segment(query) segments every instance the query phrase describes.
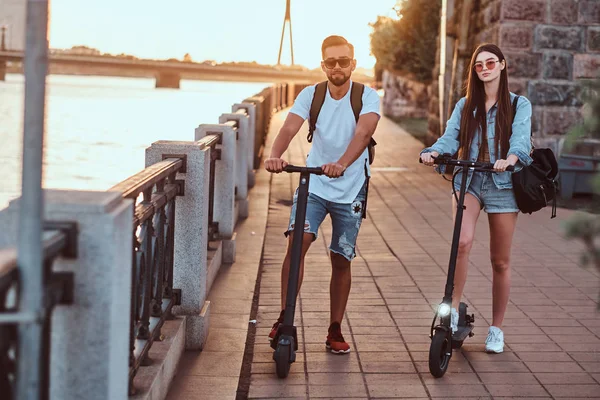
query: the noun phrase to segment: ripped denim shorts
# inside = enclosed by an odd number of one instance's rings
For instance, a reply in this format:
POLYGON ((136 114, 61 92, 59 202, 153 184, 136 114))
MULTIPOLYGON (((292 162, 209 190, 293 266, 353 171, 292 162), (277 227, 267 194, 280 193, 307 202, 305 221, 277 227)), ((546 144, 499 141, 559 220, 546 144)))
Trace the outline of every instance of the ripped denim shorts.
MULTIPOLYGON (((353 202, 349 204, 345 203, 337 203, 326 200, 310 192, 308 197, 304 232, 314 234, 313 241, 317 238, 319 228, 328 212, 332 222, 332 236, 331 243, 329 248, 332 252, 340 254, 350 261, 356 256, 355 247, 358 234, 362 221, 363 210, 366 197, 366 185, 364 185, 353 202)), ((289 222, 288 229, 285 233, 286 237, 293 231, 295 224, 295 218, 297 202, 297 189, 295 194, 289 222)))
MULTIPOLYGON (((483 172, 475 171, 472 177, 466 192, 471 194, 479 201, 480 209, 487 213, 518 213, 519 211, 514 192, 512 188, 508 189, 498 189, 493 181, 492 172, 483 172)), ((456 178, 454 186, 458 196, 460 189, 460 182, 461 174, 459 173, 456 178)))

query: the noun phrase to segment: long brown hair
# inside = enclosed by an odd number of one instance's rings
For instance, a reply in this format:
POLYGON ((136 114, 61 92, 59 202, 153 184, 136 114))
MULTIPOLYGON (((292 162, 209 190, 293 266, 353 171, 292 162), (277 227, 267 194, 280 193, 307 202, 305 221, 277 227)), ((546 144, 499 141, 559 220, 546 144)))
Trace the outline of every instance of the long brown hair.
MULTIPOLYGON (((466 90, 466 100, 461 117, 459 142, 460 140, 459 157, 463 159, 468 158, 470 148, 477 128, 486 129, 486 98, 484 84, 479 78, 474 68, 477 56, 482 52, 486 51, 495 54, 501 62, 506 60, 499 47, 493 44, 482 44, 475 51, 472 56, 469 67, 469 75, 466 90)), ((500 81, 497 96, 497 109, 495 125, 495 134, 494 143, 497 159, 505 159, 508 151, 512 125, 512 111, 508 81, 507 64, 499 76, 500 81)), ((500 63, 497 68, 501 67, 500 63)))

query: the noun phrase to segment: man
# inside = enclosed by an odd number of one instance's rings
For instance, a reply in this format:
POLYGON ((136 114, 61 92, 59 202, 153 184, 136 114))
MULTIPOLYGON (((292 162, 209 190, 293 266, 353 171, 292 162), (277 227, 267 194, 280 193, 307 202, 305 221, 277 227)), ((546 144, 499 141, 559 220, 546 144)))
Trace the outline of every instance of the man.
MULTIPOLYGON (((357 122, 350 102, 352 82, 350 77, 357 64, 354 58, 354 47, 341 36, 330 36, 323 41, 321 66, 328 79, 326 96, 318 117, 313 138, 313 144, 307 159, 307 167, 322 167, 324 176, 311 176, 307 209, 298 290, 302 282, 305 256, 311 244, 317 237, 318 230, 327 213, 331 216, 333 228, 330 250, 332 273, 330 285, 330 325, 325 346, 334 354, 350 353, 350 347, 344 340, 340 326, 345 310, 351 286, 351 262, 355 255, 355 245, 362 218, 366 198, 367 176, 369 172, 367 147, 375 130, 380 117, 379 110, 380 99, 375 90, 365 86, 362 98, 362 109, 357 122)), ((273 144, 270 157, 264 161, 268 172, 280 173, 287 164, 281 157, 309 115, 316 86, 308 86, 300 92, 273 144)), ((286 298, 296 204, 295 195, 289 225, 285 234, 288 238, 288 246, 281 273, 281 299, 282 311, 269 336, 271 341, 276 334, 278 326, 282 323, 286 298)))

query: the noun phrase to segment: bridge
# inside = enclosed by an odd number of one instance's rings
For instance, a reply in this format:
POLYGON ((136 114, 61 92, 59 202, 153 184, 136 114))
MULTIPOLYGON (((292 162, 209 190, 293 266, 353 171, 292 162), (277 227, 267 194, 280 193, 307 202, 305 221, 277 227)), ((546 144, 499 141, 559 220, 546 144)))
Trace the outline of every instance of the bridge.
MULTIPOLYGON (((49 54, 49 69, 51 73, 91 75, 96 74, 115 76, 133 76, 156 77, 156 88, 179 88, 181 79, 221 81, 258 82, 284 82, 311 83, 323 78, 322 71, 303 70, 299 68, 294 69, 286 66, 262 67, 218 65, 170 60, 166 61, 143 59, 131 59, 115 57, 83 55, 59 54, 49 54)), ((24 53, 19 51, 0 51, 0 81, 5 80, 8 62, 22 63, 24 59, 24 53)), ((357 81, 367 83, 372 81, 372 77, 358 74, 353 78, 357 81)))

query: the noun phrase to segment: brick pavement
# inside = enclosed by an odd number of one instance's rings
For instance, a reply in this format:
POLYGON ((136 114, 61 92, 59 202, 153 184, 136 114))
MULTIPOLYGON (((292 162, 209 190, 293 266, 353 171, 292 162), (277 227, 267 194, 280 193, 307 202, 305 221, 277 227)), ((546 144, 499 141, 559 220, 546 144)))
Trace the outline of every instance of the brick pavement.
MULTIPOLYGON (((324 344, 329 318, 329 290, 330 267, 327 248, 332 226, 327 218, 307 257, 304 282, 299 298, 296 317, 299 339, 299 350, 287 380, 278 380, 267 337, 270 327, 279 314, 279 273, 287 242, 282 234, 289 216, 289 204, 298 179, 298 174, 274 174, 270 183, 269 208, 262 260, 255 341, 253 350, 248 397, 252 399, 303 399, 312 398, 365 399, 388 398, 472 399, 545 398, 600 398, 600 315, 595 310, 600 284, 598 273, 578 267, 581 244, 561 238, 561 223, 571 215, 570 210, 558 209, 558 218, 550 220, 550 209, 519 217, 512 258, 512 293, 505 323, 505 354, 489 355, 483 352, 483 344, 491 318, 491 268, 489 260, 489 233, 485 213, 479 218, 464 299, 475 316, 475 336, 465 342, 462 350, 454 353, 447 374, 437 381, 429 374, 427 362, 429 345, 428 328, 432 319, 432 307, 442 299, 452 232, 451 187, 443 178, 416 162, 421 144, 389 120, 382 118, 376 136, 378 144, 368 203, 368 218, 364 220, 358 240, 357 257, 353 263, 353 284, 342 330, 353 349, 350 355, 333 355, 325 351, 324 344)), ((291 144, 287 157, 292 163, 301 164, 308 149, 303 130, 291 144)), ((274 117, 268 147, 287 113, 283 112, 274 117)))

